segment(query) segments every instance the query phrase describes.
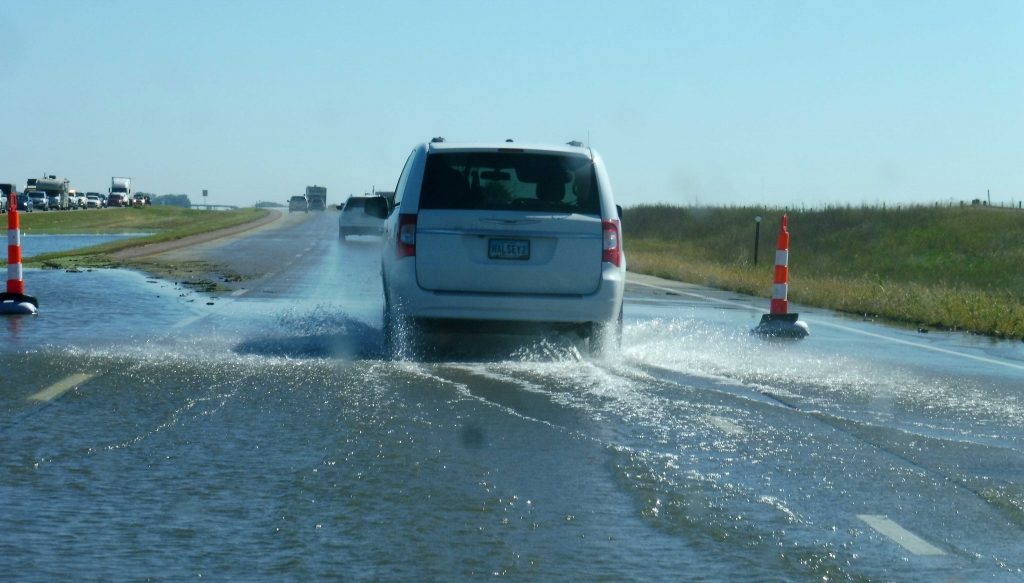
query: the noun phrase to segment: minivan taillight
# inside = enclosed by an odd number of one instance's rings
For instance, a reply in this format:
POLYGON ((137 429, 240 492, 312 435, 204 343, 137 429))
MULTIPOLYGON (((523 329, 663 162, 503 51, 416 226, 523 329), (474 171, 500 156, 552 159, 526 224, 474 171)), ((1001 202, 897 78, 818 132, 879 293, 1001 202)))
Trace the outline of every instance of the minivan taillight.
POLYGON ((417 214, 400 214, 398 220, 397 239, 396 243, 397 257, 399 258, 415 256, 416 252, 416 232, 417 214))
POLYGON ((602 261, 611 263, 617 267, 621 267, 621 257, 622 259, 621 247, 620 226, 618 220, 602 220, 603 246, 602 261))

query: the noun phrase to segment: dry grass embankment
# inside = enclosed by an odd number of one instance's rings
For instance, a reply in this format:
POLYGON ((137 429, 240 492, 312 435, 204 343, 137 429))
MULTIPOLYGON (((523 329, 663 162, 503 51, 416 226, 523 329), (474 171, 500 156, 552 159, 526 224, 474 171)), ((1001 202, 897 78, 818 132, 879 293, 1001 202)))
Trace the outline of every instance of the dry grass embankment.
MULTIPOLYGON (((917 324, 1011 338, 1024 338, 1024 212, 986 207, 947 208, 915 207, 899 209, 845 208, 789 212, 790 250, 790 300, 798 303, 917 324)), ((782 211, 756 207, 730 208, 690 208, 656 205, 627 208, 623 219, 630 270, 759 296, 770 297, 776 239, 782 211), (763 216, 758 267, 753 266, 754 219, 758 215, 763 216)))

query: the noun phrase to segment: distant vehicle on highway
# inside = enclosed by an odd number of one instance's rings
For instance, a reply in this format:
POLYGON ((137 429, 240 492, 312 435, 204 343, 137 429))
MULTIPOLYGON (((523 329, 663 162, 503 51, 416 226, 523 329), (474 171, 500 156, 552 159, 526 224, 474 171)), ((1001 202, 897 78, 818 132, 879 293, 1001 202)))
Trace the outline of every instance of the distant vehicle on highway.
POLYGON ((118 206, 127 206, 131 205, 133 193, 133 180, 129 177, 111 177, 111 186, 108 192, 109 195, 120 194, 120 202, 118 206))
POLYGON ((0 212, 7 212, 8 208, 10 194, 17 191, 13 183, 0 183, 0 212))
POLYGON ((86 194, 86 208, 101 208, 104 206, 102 197, 97 193, 91 192, 86 194))
POLYGON ((88 192, 86 195, 88 201, 88 198, 93 196, 97 198, 100 204, 100 208, 103 208, 107 206, 107 196, 97 192, 88 192))
POLYGON ((339 218, 339 238, 345 241, 349 235, 379 235, 383 227, 383 219, 366 213, 366 200, 381 198, 373 196, 350 196, 342 208, 339 218))
POLYGON ((289 213, 299 211, 308 213, 308 205, 307 201, 305 197, 301 195, 292 196, 289 200, 289 213))
POLYGON ((27 197, 30 204, 34 210, 39 210, 44 211, 49 210, 48 202, 46 194, 44 192, 36 190, 27 191, 27 197))
POLYGON ((149 196, 138 193, 132 197, 132 204, 135 206, 143 206, 152 204, 149 196))
POLYGON ((47 202, 47 207, 52 210, 66 210, 70 208, 70 195, 69 197, 70 184, 69 180, 64 178, 59 178, 54 175, 51 175, 36 179, 35 187, 37 190, 46 193, 47 202))
POLYGON ((8 210, 9 202, 9 198, 12 193, 16 193, 16 188, 14 183, 0 183, 0 211, 5 212, 8 210))
POLYGON ((511 143, 455 145, 438 138, 415 148, 407 160, 396 189, 396 208, 391 209, 384 198, 365 202, 369 213, 384 219, 382 266, 384 294, 385 342, 393 348, 402 335, 415 344, 418 331, 449 327, 462 331, 515 332, 551 329, 578 333, 594 352, 620 338, 626 264, 622 245, 620 219, 603 161, 597 153, 575 142, 565 146, 521 146, 511 143))
POLYGON ((111 193, 107 198, 107 207, 117 207, 128 206, 128 203, 123 195, 118 193, 111 193))
POLYGON ((313 185, 315 186, 307 186, 305 196, 307 200, 308 209, 313 210, 322 211, 326 210, 326 202, 327 192, 326 187, 319 186, 313 185))
POLYGON ((85 195, 76 191, 75 189, 71 189, 68 191, 69 201, 69 209, 83 209, 87 208, 85 195))

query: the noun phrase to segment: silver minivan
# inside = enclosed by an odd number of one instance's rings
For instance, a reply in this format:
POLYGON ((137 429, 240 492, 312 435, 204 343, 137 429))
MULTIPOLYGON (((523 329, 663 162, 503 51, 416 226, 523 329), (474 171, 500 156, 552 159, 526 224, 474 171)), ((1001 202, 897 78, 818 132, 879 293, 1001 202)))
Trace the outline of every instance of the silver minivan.
POLYGON ((45 192, 36 190, 28 191, 27 195, 32 205, 35 210, 49 210, 49 201, 45 192))
POLYGON ((411 151, 397 185, 394 205, 367 201, 367 212, 387 215, 383 232, 382 273, 384 289, 385 341, 394 347, 395 340, 416 335, 428 328, 445 327, 471 331, 502 333, 543 329, 570 330, 587 340, 593 350, 620 336, 626 263, 623 252, 620 219, 604 164, 597 152, 573 143, 563 146, 520 145, 512 143, 454 144, 436 139, 411 151))

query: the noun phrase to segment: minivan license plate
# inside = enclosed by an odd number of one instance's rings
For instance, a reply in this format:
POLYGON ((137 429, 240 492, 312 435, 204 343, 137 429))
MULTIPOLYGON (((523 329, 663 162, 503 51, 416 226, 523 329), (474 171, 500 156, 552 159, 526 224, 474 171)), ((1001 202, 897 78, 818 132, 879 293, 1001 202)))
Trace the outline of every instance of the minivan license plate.
POLYGON ((489 239, 488 257, 491 259, 516 260, 528 260, 530 256, 530 242, 526 240, 498 239, 489 239))

